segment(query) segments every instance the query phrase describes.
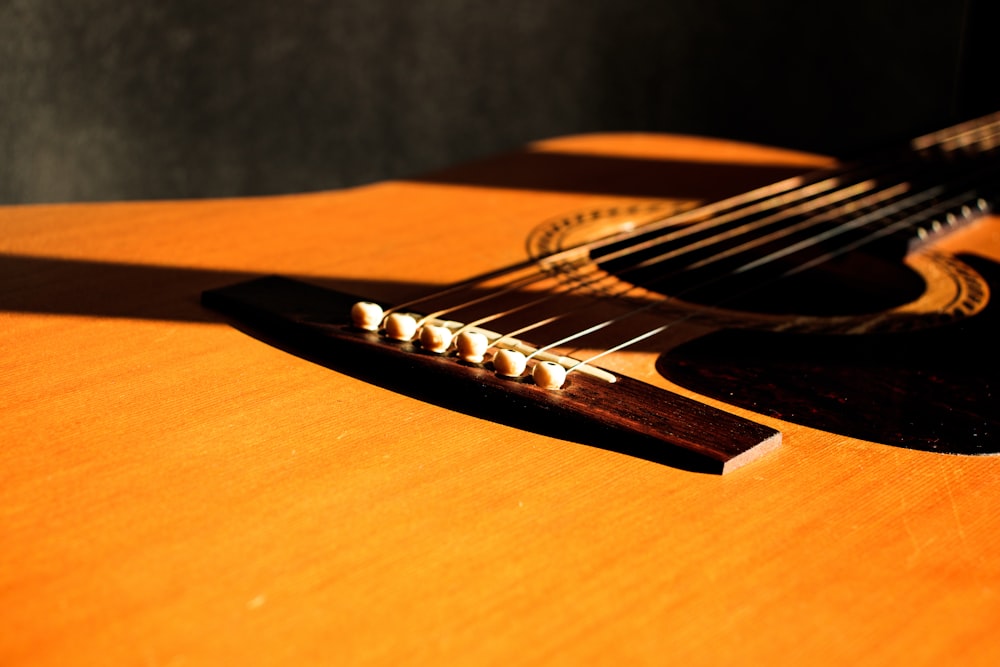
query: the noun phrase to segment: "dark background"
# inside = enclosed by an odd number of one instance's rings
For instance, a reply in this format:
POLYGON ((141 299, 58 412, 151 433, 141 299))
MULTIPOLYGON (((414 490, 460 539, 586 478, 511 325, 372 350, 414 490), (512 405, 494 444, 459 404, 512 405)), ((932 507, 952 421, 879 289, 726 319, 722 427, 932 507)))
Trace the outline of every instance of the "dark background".
POLYGON ((668 131, 728 137, 843 155, 950 123, 994 104, 998 56, 989 43, 999 19, 996 0, 853 0, 819 3, 783 0, 435 0, 216 0, 128 3, 112 0, 0 0, 0 202, 21 202, 242 195, 325 189, 411 175, 555 135, 606 130, 668 131))

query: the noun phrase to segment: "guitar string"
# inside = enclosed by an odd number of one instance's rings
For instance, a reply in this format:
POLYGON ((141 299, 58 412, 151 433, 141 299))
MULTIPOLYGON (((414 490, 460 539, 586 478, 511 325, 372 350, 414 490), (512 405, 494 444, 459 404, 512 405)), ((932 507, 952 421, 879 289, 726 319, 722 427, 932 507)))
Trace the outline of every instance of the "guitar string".
MULTIPOLYGON (((683 296, 763 266, 773 263, 790 254, 803 250, 803 246, 778 251, 764 257, 742 265, 728 273, 665 296, 664 301, 679 301, 683 296)), ((817 263, 815 259, 796 266, 781 274, 776 278, 760 283, 706 306, 700 310, 712 309, 785 278, 839 256, 860 246, 855 242, 850 242, 833 251, 820 256, 823 260, 817 263)), ((663 302, 653 302, 618 317, 607 320, 540 348, 538 352, 544 352, 605 328, 642 312, 663 306, 663 302)), ((855 220, 853 224, 840 226, 831 234, 840 234, 872 222, 882 220, 886 217, 886 209, 880 209, 855 220)), ((874 232, 866 238, 873 242, 886 235, 902 229, 902 227, 891 225, 874 232), (882 229, 890 229, 884 235, 882 229)), ((968 191, 959 197, 946 200, 950 206, 957 206, 970 202, 969 198, 974 191, 968 191)), ((938 209, 936 205, 929 209, 923 209, 905 218, 907 225, 916 219, 926 219, 927 212, 938 209)), ((928 195, 918 197, 922 200, 934 198, 928 195)), ((669 325, 658 328, 658 332, 667 329, 669 325)), ((810 246, 820 241, 809 242, 810 246)), ((649 336, 643 335, 639 341, 649 336)))
MULTIPOLYGON (((609 293, 607 288, 600 288, 601 283, 612 281, 615 285, 620 282, 615 277, 597 269, 589 259, 589 254, 584 262, 575 258, 571 269, 567 270, 560 266, 560 277, 564 279, 561 283, 545 292, 542 296, 519 304, 506 310, 494 312, 464 324, 455 334, 477 327, 488 322, 503 318, 585 288, 604 293, 604 297, 613 296, 620 296, 637 289, 642 285, 631 285, 623 292, 609 293), (589 267, 589 272, 581 276, 577 271, 589 267)), ((438 310, 421 318, 418 322, 418 326, 424 322, 505 295, 526 284, 538 283, 552 277, 550 272, 540 271, 535 277, 529 277, 508 283, 502 288, 473 299, 438 310)), ((508 332, 493 345, 515 336, 556 321, 573 310, 531 324, 524 328, 508 332)), ((604 261, 636 254, 635 245, 605 256, 604 261)), ((622 274, 646 266, 649 261, 628 267, 622 274)), ((812 208, 824 202, 803 205, 800 209, 812 208)), ((722 239, 729 238, 733 234, 727 233, 713 238, 722 239)), ((683 229, 681 234, 669 235, 671 239, 685 236, 683 229)), ((744 216, 730 217, 726 219, 740 219, 744 216)), ((642 247, 653 247, 646 243, 642 247)), ((750 228, 755 228, 762 225, 755 225, 750 228)), ((667 243, 666 239, 658 243, 667 243)))
MULTIPOLYGON (((774 241, 815 225, 832 220, 841 215, 853 213, 883 201, 887 203, 894 198, 906 194, 912 186, 908 181, 890 186, 866 196, 851 200, 840 206, 832 206, 838 201, 831 196, 819 198, 811 204, 787 209, 780 214, 732 229, 727 232, 644 260, 631 266, 626 270, 632 271, 661 263, 666 260, 679 257, 727 237, 732 238, 744 232, 755 231, 788 220, 791 215, 818 208, 823 211, 794 225, 783 225, 775 231, 758 237, 747 243, 725 250, 686 266, 684 270, 700 268, 744 252, 750 248, 774 241), (824 209, 820 205, 828 203, 832 205, 824 209)), ((844 196, 840 200, 850 200, 852 196, 866 192, 873 181, 865 181, 842 189, 844 196)), ((612 254, 601 258, 604 263, 615 258, 612 254)))
MULTIPOLYGON (((675 225, 684 223, 687 218, 696 216, 709 226, 719 226, 732 217, 739 209, 733 210, 727 218, 720 220, 718 215, 711 215, 716 211, 754 200, 758 196, 767 195, 755 206, 743 207, 759 209, 776 208, 788 202, 793 193, 800 199, 822 186, 837 182, 838 178, 828 176, 838 171, 851 174, 851 165, 845 165, 839 170, 820 174, 828 177, 811 187, 802 185, 808 175, 795 177, 725 200, 696 208, 687 215, 665 216, 658 226, 655 220, 643 226, 642 234, 648 234, 664 224, 675 225), (792 191, 785 195, 776 194, 784 191, 792 191)), ((540 271, 512 283, 501 291, 505 293, 550 278, 552 272, 563 273, 559 260, 570 254, 588 253, 633 235, 629 231, 623 233, 556 253, 546 258, 537 258, 481 276, 457 283, 445 289, 396 306, 388 310, 385 314, 403 310, 421 302, 455 292, 503 275, 512 275, 519 271, 538 266, 538 262, 548 259, 548 271, 540 271)), ((983 131, 990 125, 982 121, 1000 118, 1000 113, 977 120, 913 140, 910 146, 924 150, 947 141, 962 143, 960 137, 983 131)), ((665 242, 701 231, 706 226, 694 224, 687 227, 678 234, 669 234, 658 242, 665 242)), ((472 304, 464 302, 424 317, 422 322, 472 304)))
MULTIPOLYGON (((663 325, 656 327, 590 356, 577 362, 567 370, 567 374, 585 365, 590 365, 606 356, 658 335, 679 324, 692 319, 711 310, 715 310, 724 305, 757 290, 806 270, 813 268, 842 255, 874 242, 886 236, 903 230, 912 225, 914 219, 927 220, 925 211, 921 211, 874 232, 860 241, 845 245, 834 251, 792 268, 768 281, 720 300, 711 305, 697 308, 663 325)), ((941 213, 969 201, 968 197, 975 197, 975 191, 967 191, 961 195, 953 198, 935 208, 941 213)))
MULTIPOLYGON (((796 177, 770 186, 766 186, 750 193, 694 210, 690 212, 701 217, 712 214, 709 209, 725 210, 728 206, 732 211, 725 220, 719 222, 710 218, 706 222, 710 224, 691 225, 700 229, 720 226, 730 219, 742 219, 737 214, 742 212, 745 220, 746 210, 759 210, 777 209, 795 196, 800 200, 816 191, 822 192, 824 186, 835 182, 839 182, 840 178, 826 178, 809 186, 798 186, 806 178, 796 177), (768 194, 776 190, 779 194, 765 197, 754 204, 754 195, 761 192, 768 194), (738 206, 744 201, 750 199, 750 205, 744 205, 742 211, 738 206), (788 190, 792 191, 783 195, 780 193, 788 190), (737 205, 733 206, 734 200, 737 205)), ((812 205, 803 204, 796 207, 782 215, 773 215, 755 225, 746 225, 716 237, 711 237, 699 243, 696 247, 706 247, 706 241, 715 241, 719 238, 732 238, 742 232, 760 228, 777 220, 787 219, 788 215, 806 209, 814 208, 845 191, 845 195, 838 197, 843 200, 859 189, 866 190, 865 186, 874 184, 864 182, 834 192, 833 195, 828 195, 812 205)), ((456 291, 483 282, 492 277, 510 275, 513 271, 523 269, 533 265, 537 266, 537 260, 523 263, 515 267, 509 267, 453 286, 436 294, 425 297, 394 308, 393 310, 399 310, 413 303, 456 291)), ((504 293, 508 293, 520 287, 535 281, 551 277, 551 272, 544 271, 537 277, 529 276, 512 282, 506 287, 498 291, 450 308, 441 310, 423 318, 425 320, 450 311, 485 301, 504 293)), ((732 248, 713 258, 709 258, 696 264, 698 266, 707 264, 727 256, 731 256, 741 251, 742 247, 732 248)), ((645 266, 654 265, 666 258, 678 256, 678 252, 669 252, 663 255, 645 260, 638 266, 645 266)), ((587 252, 592 252, 592 249, 609 245, 614 242, 614 235, 609 239, 601 239, 596 242, 583 245, 587 252)), ((636 247, 628 247, 603 258, 605 262, 612 256, 619 257, 637 253, 636 247)), ((509 314, 512 310, 508 310, 476 321, 463 327, 466 328, 509 314)), ((520 310, 555 297, 539 298, 520 306, 513 310, 520 310)), ((663 239, 655 239, 640 245, 644 249, 665 243, 663 239)), ((581 285, 585 285, 589 283, 600 282, 603 278, 597 278, 584 281, 575 287, 565 287, 569 290, 579 289, 581 285)), ((943 139, 961 144, 961 132, 943 139)), ((580 246, 554 254, 557 255, 570 253, 577 254, 581 252, 580 246)), ((971 133, 982 135, 986 128, 979 126, 971 128, 971 133)), ((758 239, 747 246, 759 245, 766 240, 772 240, 777 236, 772 235, 770 238, 758 239)), ((541 349, 537 352, 555 347, 568 341, 560 340, 541 349)), ((881 199, 898 193, 899 185, 895 188, 886 189, 890 193, 881 197, 881 199)), ((521 329, 515 332, 508 332, 503 338, 507 338, 523 333, 525 329, 521 329)), ((550 318, 530 327, 534 328, 551 322, 554 318, 550 318)), ((670 224, 676 224, 677 215, 664 219, 670 224)), ((642 235, 646 235, 650 225, 644 225, 640 232, 642 235)), ((777 237, 785 236, 796 230, 778 232, 777 237)), ((615 320, 597 326, 602 328, 622 318, 615 318, 615 320)), ((594 329, 592 328, 574 336, 573 338, 579 337, 594 329)), ((760 261, 747 265, 747 269, 761 264, 760 261)), ((673 239, 678 238, 687 234, 668 235, 673 239)), ((932 143, 921 148, 924 150, 928 147, 937 147, 932 143)), ((785 251, 781 256, 788 255, 792 251, 785 251)), ((627 291, 635 290, 637 286, 632 286, 627 291)), ((908 162, 904 160, 904 166, 911 166, 908 162)), ((622 345, 633 344, 638 341, 628 342, 622 345)), ((827 215, 819 218, 829 218, 833 216, 827 215)), ((830 172, 822 173, 826 177, 830 172)), ((873 196, 878 198, 878 192, 873 196)), ((843 170, 849 174, 850 170, 843 170)), ((554 263, 557 267, 562 265, 554 263)), ((801 224, 796 228, 802 228, 801 224)), ((690 230, 690 226, 684 230, 690 230)), ((642 336, 642 340, 648 336, 642 336)), ((620 349, 619 346, 612 349, 620 349)), ((914 144, 918 141, 914 139, 914 144)))
MULTIPOLYGON (((890 159, 860 168, 850 165, 845 165, 843 169, 816 172, 812 175, 824 178, 818 185, 838 183, 837 177, 830 177, 840 172, 854 176, 862 173, 865 177, 873 175, 870 170, 882 168, 890 169, 896 166, 908 167, 913 165, 912 153, 890 154, 890 159)), ((690 211, 672 216, 667 216, 650 224, 644 225, 641 231, 644 235, 661 229, 665 226, 688 222, 688 218, 694 218, 704 211, 712 216, 704 221, 711 226, 721 218, 715 213, 713 205, 707 205, 690 211)), ((988 119, 990 123, 972 127, 953 137, 947 137, 948 141, 954 144, 952 150, 970 145, 971 141, 961 141, 962 137, 974 140, 988 129, 992 131, 989 136, 996 138, 1000 132, 1000 113, 985 117, 979 121, 988 119)), ((590 252, 628 239, 635 235, 631 230, 603 239, 599 239, 585 246, 590 252)), ((921 141, 922 137, 912 141, 911 144, 920 145, 923 152, 935 146, 921 141)), ((799 187, 797 193, 810 194, 807 188, 799 187)), ((778 199, 778 204, 782 203, 779 196, 771 199, 778 199)), ((979 143, 984 143, 983 138, 979 137, 979 143)), ((727 201, 723 200, 720 204, 727 201)), ((987 146, 991 148, 996 146, 987 146)))
MULTIPOLYGON (((902 230, 916 220, 928 220, 928 214, 935 215, 966 204, 974 199, 977 191, 973 189, 928 208, 923 208, 903 219, 903 223, 895 223, 874 232, 860 242, 849 243, 836 250, 797 266, 764 283, 736 293, 709 306, 699 309, 698 313, 713 309, 767 285, 823 263, 856 248, 902 230)), ((819 242, 875 221, 883 220, 887 217, 886 208, 878 209, 822 235, 781 250, 744 265, 729 273, 670 295, 664 300, 676 300, 685 294, 771 263, 819 242)), ((529 358, 596 332, 640 313, 662 306, 662 302, 653 302, 645 306, 594 325, 539 348, 527 357, 529 358)), ((587 363, 662 332, 679 321, 687 320, 691 316, 686 316, 645 333, 602 352, 581 363, 587 363)), ((892 205, 897 209, 892 215, 940 194, 943 188, 933 188, 906 199, 907 206, 901 208, 899 203, 892 205)), ((517 335, 535 326, 530 325, 518 330, 517 335)), ((579 368, 580 362, 570 369, 579 368)))
MULTIPOLYGON (((537 299, 523 306, 535 305, 541 302, 554 299, 591 284, 598 285, 603 282, 611 283, 608 288, 598 288, 601 299, 621 298, 650 287, 654 281, 639 281, 623 282, 622 277, 640 269, 655 267, 658 260, 666 257, 659 256, 611 273, 602 272, 597 278, 583 282, 572 288, 568 288, 561 293, 550 295, 543 299, 537 299)), ((661 282, 676 275, 748 250, 758 245, 758 239, 723 251, 665 276, 658 275, 655 282, 661 282)), ((504 334, 494 345, 568 317, 585 309, 584 304, 542 320, 536 321, 504 334)), ((522 305, 501 313, 496 313, 476 321, 476 325, 505 316, 510 313, 523 310, 522 305)), ((808 219, 800 226, 814 226, 831 217, 835 211, 808 219)), ((538 349, 538 354, 568 341, 564 339, 538 349)), ((642 308, 618 317, 615 321, 643 312, 649 308, 642 308)), ((690 288, 694 290, 708 286, 710 282, 705 282, 690 288)), ((668 253, 671 257, 683 256, 686 252, 668 253)), ((584 331, 580 335, 597 330, 592 328, 584 331)), ((788 216, 779 216, 777 220, 784 220, 788 216)))
MULTIPOLYGON (((730 230, 721 235, 704 239, 696 245, 689 244, 669 255, 661 255, 643 261, 647 264, 652 264, 666 258, 675 256, 696 247, 706 247, 709 243, 736 236, 738 232, 754 231, 766 225, 785 220, 788 214, 804 212, 816 208, 821 204, 836 203, 835 195, 842 194, 841 200, 860 193, 876 183, 876 178, 871 180, 844 187, 825 198, 820 198, 812 203, 802 204, 798 208, 786 209, 775 217, 762 219, 754 223, 730 230)), ((632 245, 617 253, 602 256, 602 260, 606 262, 680 238, 702 230, 686 227, 678 231, 641 244, 632 245)), ((891 188, 881 191, 889 196, 902 193, 898 190, 891 188)), ((743 217, 728 216, 724 219, 715 219, 710 222, 726 222, 743 217)), ((644 226, 640 232, 643 236, 648 233, 648 227, 644 226)), ((905 163, 904 166, 911 166, 912 163, 905 163)), ((591 249, 599 247, 596 243, 591 249)), ((603 239, 599 244, 605 245, 603 239)), ((789 231, 786 227, 781 231, 789 231)))
MULTIPOLYGON (((671 293, 667 299, 674 300, 751 270, 774 262, 791 253, 819 243, 841 233, 846 233, 860 224, 883 219, 887 207, 883 207, 849 223, 842 224, 826 234, 819 234, 790 247, 789 251, 782 250, 745 264, 713 279, 705 280, 693 286, 671 293)), ((641 313, 662 306, 662 302, 655 301, 644 306, 597 324, 539 348, 539 354, 600 330, 641 313)), ((907 203, 918 203, 931 199, 941 193, 939 189, 921 193, 908 199, 907 203)), ((691 267, 686 267, 682 270, 687 270, 691 267)))
MULTIPOLYGON (((551 298, 585 287, 592 286, 606 280, 599 277, 582 279, 553 260, 554 256, 549 256, 549 271, 539 270, 536 274, 512 281, 505 286, 483 296, 439 310, 421 318, 418 325, 430 319, 474 305, 511 292, 519 288, 551 278, 553 272, 552 267, 558 267, 556 272, 565 277, 566 281, 551 294, 551 298)), ((702 224, 695 224, 640 244, 634 244, 603 258, 605 262, 622 257, 684 237, 712 227, 720 227, 731 220, 745 219, 749 211, 777 209, 792 198, 789 194, 778 194, 755 204, 733 209, 728 215, 705 219, 702 224)), ((735 237, 740 232, 751 232, 778 221, 787 219, 787 214, 795 213, 813 208, 836 198, 845 199, 868 186, 875 187, 876 178, 868 181, 841 188, 811 204, 801 204, 798 208, 785 211, 786 215, 777 214, 759 221, 704 240, 693 246, 685 246, 678 251, 645 260, 640 265, 628 268, 631 270, 654 264, 658 261, 704 247, 708 244, 735 237)), ((840 177, 827 177, 809 186, 800 187, 792 191, 801 200, 811 194, 822 191, 840 182, 840 177)), ((542 297, 505 311, 498 312, 465 325, 459 331, 518 312, 548 299, 542 297)), ((558 254, 568 254, 579 255, 583 250, 590 254, 594 249, 611 244, 615 236, 569 249, 558 254)), ((483 279, 473 279, 452 287, 445 291, 430 295, 397 307, 391 310, 399 310, 419 301, 431 299, 453 291, 480 283, 483 279)), ((890 169, 897 166, 912 167, 913 163, 909 155, 902 155, 892 162, 867 170, 869 175, 878 173, 877 169, 890 169)), ((756 240, 755 245, 793 233, 802 226, 787 228, 768 237, 756 240)), ((691 212, 700 217, 704 217, 708 208, 723 208, 719 205, 702 207, 691 212)), ((664 217, 669 224, 678 224, 677 220, 685 215, 664 217)), ((740 251, 742 248, 732 248, 722 256, 728 256, 740 251)), ((644 236, 648 234, 650 225, 646 224, 640 232, 644 236)), ((974 127, 971 132, 982 132, 984 127, 974 127)), ((524 329, 516 332, 509 332, 508 336, 519 335, 524 329)), ((776 185, 780 186, 797 179, 789 179, 776 185)), ((710 258, 703 263, 709 263, 716 259, 710 258)), ((854 176, 863 172, 856 170, 854 176)), ((724 201, 718 204, 728 203, 724 201)))
MULTIPOLYGON (((528 355, 528 359, 551 349, 604 328, 648 309, 647 307, 632 312, 605 322, 592 326, 573 335, 537 349, 534 353, 528 355)), ((750 263, 734 273, 739 273, 774 261, 806 246, 814 245, 819 239, 803 242, 792 248, 777 252, 773 256, 750 263)), ((872 219, 882 219, 885 215, 885 209, 876 209, 872 214, 829 232, 821 238, 826 238, 840 234, 872 219)), ((506 334, 500 340, 494 341, 494 347, 504 340, 550 323, 561 317, 551 317, 506 334)), ((665 326, 658 328, 651 332, 615 346, 603 354, 620 349, 636 343, 664 330, 669 327, 665 326)), ((940 190, 933 190, 905 200, 909 204, 915 204, 939 194, 940 190)), ((831 253, 827 256, 827 260, 839 255, 844 251, 831 253)), ((873 240, 883 235, 877 233, 872 236, 873 240)), ((653 302, 650 307, 662 305, 653 302)), ((900 205, 896 203, 894 208, 899 209, 900 205)), ((672 296, 676 299, 678 295, 676 293, 672 296)), ((795 272, 791 271, 788 275, 795 272)))
MULTIPOLYGON (((808 195, 820 187, 835 185, 838 181, 838 174, 849 174, 857 166, 848 162, 832 169, 816 170, 773 183, 724 199, 700 205, 689 211, 671 214, 644 223, 642 230, 645 234, 666 226, 700 221, 713 224, 722 210, 738 211, 740 206, 752 211, 773 208, 785 203, 794 195, 808 195), (810 179, 823 179, 817 183, 809 183, 810 179)), ((552 269, 560 266, 562 262, 608 245, 628 240, 634 234, 630 231, 622 231, 607 237, 556 251, 541 257, 536 257, 455 283, 441 290, 410 300, 387 309, 386 313, 403 311, 423 302, 451 294, 478 284, 484 284, 499 277, 538 267, 540 263, 552 269)))
MULTIPOLYGON (((566 279, 558 289, 562 292, 577 290, 608 278, 581 279, 575 272, 594 249, 611 244, 610 239, 600 239, 546 256, 536 261, 545 264, 533 274, 519 278, 511 277, 508 282, 488 294, 440 309, 422 317, 418 324, 483 302, 527 286, 552 278, 554 273, 566 279)), ((627 257, 643 250, 683 238, 716 227, 721 227, 730 222, 746 219, 749 215, 769 210, 779 210, 794 200, 790 194, 784 194, 737 208, 718 218, 709 217, 700 223, 690 225, 650 241, 623 248, 604 257, 605 261, 627 257)), ((828 177, 818 182, 797 189, 794 193, 797 199, 807 201, 795 208, 795 212, 804 211, 855 194, 858 188, 874 187, 874 180, 840 189, 819 199, 809 201, 808 197, 835 187, 842 179, 838 177, 828 177)), ((437 298, 487 281, 505 272, 495 272, 486 278, 478 277, 387 310, 386 314, 407 309, 420 302, 437 298)), ((545 299, 540 299, 517 307, 511 311, 500 312, 466 325, 463 329, 522 310, 545 299)), ((741 232, 749 232, 783 218, 774 216, 737 230, 741 232)), ((734 237, 731 231, 704 240, 697 245, 699 249, 711 241, 725 240, 734 237)), ((512 276, 528 267, 523 264, 508 268, 507 273, 512 276)), ((709 206, 697 208, 699 217, 707 217, 709 206)), ((681 223, 680 215, 669 217, 670 225, 681 223)), ((639 232, 646 236, 650 224, 646 224, 639 232)), ((530 264, 538 269, 537 263, 530 264)))
MULTIPOLYGON (((455 283, 443 289, 394 306, 386 310, 386 314, 405 311, 420 303, 442 297, 481 284, 485 284, 499 277, 515 275, 519 272, 531 269, 541 274, 540 281, 551 274, 539 270, 539 264, 555 271, 567 261, 588 253, 602 242, 612 243, 616 239, 625 239, 630 236, 631 232, 622 232, 607 240, 601 239, 562 249, 541 257, 536 257, 455 283)), ((745 206, 750 206, 761 197, 765 201, 774 196, 773 192, 797 189, 810 174, 804 174, 738 195, 734 197, 695 208, 698 213, 706 212, 705 218, 710 216, 712 211, 730 206, 744 205, 744 201, 751 202, 745 206)), ((674 220, 674 215, 664 216, 663 220, 674 220)), ((655 220, 643 226, 644 230, 657 221, 655 220)))
MULTIPOLYGON (((571 370, 663 332, 680 322, 686 321, 707 311, 717 309, 723 305, 776 282, 820 265, 837 257, 896 233, 904 231, 916 222, 925 221, 941 216, 953 216, 952 210, 962 210, 967 217, 973 213, 967 204, 975 200, 980 213, 987 213, 991 205, 984 199, 977 196, 981 193, 977 186, 937 203, 928 208, 922 208, 889 225, 885 226, 858 240, 847 243, 832 251, 797 265, 764 282, 734 293, 709 305, 702 306, 673 321, 655 328, 600 352, 576 364, 571 370)), ((658 307, 662 303, 654 303, 620 317, 604 322, 545 347, 538 349, 539 353, 604 328, 636 313, 658 307)), ((773 262, 800 249, 786 248, 744 265, 727 276, 721 276, 716 280, 722 280, 773 262)), ((852 227, 860 227, 867 223, 864 218, 876 216, 878 220, 884 218, 884 211, 878 210, 852 222, 852 227)), ((984 170, 996 177, 999 165, 994 164, 984 170)), ((669 295, 665 300, 677 300, 682 293, 669 295)), ((691 289, 700 289, 705 285, 699 285, 691 289)), ((834 233, 842 233, 839 228, 834 233)))
MULTIPOLYGON (((869 197, 838 208, 827 209, 822 215, 816 216, 790 228, 786 227, 770 235, 722 252, 681 269, 678 273, 697 267, 702 267, 724 258, 739 254, 768 240, 779 238, 800 229, 815 225, 832 219, 844 213, 849 213, 904 193, 908 190, 909 184, 904 183, 875 193, 869 197)), ((859 223, 855 220, 833 230, 811 237, 767 258, 748 264, 733 274, 761 266, 785 256, 793 252, 816 244, 857 227, 859 223)), ((582 310, 585 306, 580 306, 572 310, 527 325, 504 334, 501 338, 494 342, 494 346, 506 340, 546 325, 582 310)), ((638 313, 650 308, 642 308, 632 313, 628 313, 613 320, 584 330, 567 339, 562 339, 538 349, 535 354, 541 353, 638 313)), ((943 193, 944 189, 932 189, 912 196, 902 201, 910 205, 916 205, 943 193)), ((500 317, 546 300, 542 298, 503 312, 477 320, 476 325, 500 317)), ((620 297, 647 286, 641 283, 635 283, 613 293, 606 293, 605 296, 620 297)), ((654 265, 665 256, 660 256, 645 261, 618 272, 618 276, 641 267, 654 265)), ((885 215, 884 207, 866 216, 864 220, 882 219, 885 215)), ((713 281, 709 281, 688 289, 684 293, 703 288, 713 281)), ((778 216, 771 217, 768 223, 783 220, 789 216, 778 216)), ((688 250, 686 245, 681 252, 667 253, 671 256, 683 255, 688 250)), ((619 281, 614 275, 609 279, 619 281)), ((597 279, 597 283, 609 278, 597 279)), ((660 306, 658 302, 650 306, 660 306)), ((556 298, 560 295, 554 295, 549 298, 556 298)), ((899 207, 898 201, 893 206, 899 207)), ((658 276, 657 283, 662 280, 658 276)), ((720 279, 728 277, 724 275, 720 279)))

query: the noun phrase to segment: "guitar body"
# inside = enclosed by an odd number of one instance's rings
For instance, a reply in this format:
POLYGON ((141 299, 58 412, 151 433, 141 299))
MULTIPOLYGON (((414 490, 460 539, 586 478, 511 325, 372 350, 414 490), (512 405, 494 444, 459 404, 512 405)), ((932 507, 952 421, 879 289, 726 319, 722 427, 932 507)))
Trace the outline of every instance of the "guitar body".
MULTIPOLYGON (((942 374, 919 370, 928 356, 914 348, 912 372, 885 376, 908 366, 890 331, 868 348, 862 332, 774 333, 769 314, 687 322, 652 341, 601 359, 601 366, 781 430, 782 448, 725 476, 695 473, 560 436, 557 427, 523 429, 417 400, 296 357, 241 332, 198 304, 200 293, 263 275, 280 274, 395 304, 523 260, 554 222, 595 211, 666 211, 730 195, 829 163, 825 158, 713 140, 643 135, 595 135, 542 142, 525 151, 422 178, 337 192, 242 200, 28 206, 0 208, 0 349, 2 353, 0 515, 0 664, 736 664, 997 664, 1000 660, 1000 516, 994 500, 1000 457, 947 455, 887 444, 886 429, 858 428, 878 417, 906 421, 905 392, 942 374), (898 402, 879 410, 879 393, 859 392, 850 364, 898 402), (891 364, 875 367, 851 350, 898 350, 891 364), (851 403, 860 394, 875 397, 869 406, 851 403)), ((955 340, 947 328, 987 324, 959 356, 995 392, 990 322, 989 283, 1000 256, 1000 222, 988 217, 934 244, 942 263, 958 258, 987 288, 959 322, 913 329, 917 347, 955 340)), ((927 391, 944 417, 982 399, 971 389, 927 391)), ((980 409, 981 437, 988 438, 993 416, 980 409)))

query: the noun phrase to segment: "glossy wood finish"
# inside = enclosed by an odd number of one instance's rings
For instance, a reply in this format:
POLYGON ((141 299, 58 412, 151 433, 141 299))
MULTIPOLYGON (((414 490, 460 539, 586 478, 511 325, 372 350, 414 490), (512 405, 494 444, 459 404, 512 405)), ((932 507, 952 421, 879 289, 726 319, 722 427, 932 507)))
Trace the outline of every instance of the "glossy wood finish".
MULTIPOLYGON (((5 665, 122 664, 788 664, 998 664, 1000 600, 1000 519, 995 498, 1000 466, 997 457, 956 457, 892 448, 761 417, 786 435, 782 449, 727 476, 706 475, 458 413, 345 376, 262 343, 219 320, 197 303, 200 292, 264 274, 287 274, 392 303, 524 258, 524 238, 542 220, 641 198, 669 201, 728 194, 823 161, 810 156, 707 140, 628 135, 571 138, 538 144, 534 153, 510 156, 419 181, 390 183, 344 192, 249 200, 0 208, 0 330, 2 466, 0 470, 0 663, 5 665), (531 171, 539 153, 559 156, 562 172, 531 171)), ((938 245, 1000 261, 1000 223, 991 218, 938 245)), ((605 365, 643 381, 672 388, 654 369, 659 350, 649 346, 608 359, 605 365)), ((702 335, 693 327, 657 343, 665 349, 702 335)))

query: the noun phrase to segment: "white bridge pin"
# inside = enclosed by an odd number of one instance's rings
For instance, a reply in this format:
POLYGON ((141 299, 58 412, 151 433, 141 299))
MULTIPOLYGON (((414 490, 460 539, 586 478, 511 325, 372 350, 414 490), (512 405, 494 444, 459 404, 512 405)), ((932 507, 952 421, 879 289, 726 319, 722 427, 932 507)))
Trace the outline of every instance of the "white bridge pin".
POLYGON ((566 369, 560 364, 550 361, 540 361, 534 365, 532 372, 532 376, 536 384, 541 387, 547 389, 560 389, 566 380, 566 369))
POLYGON ((415 318, 410 315, 401 313, 391 313, 385 320, 384 327, 386 336, 392 339, 402 341, 408 341, 412 339, 416 333, 417 329, 417 322, 415 318))
POLYGON ((494 356, 493 361, 494 367, 498 375, 509 377, 518 377, 522 375, 526 367, 526 358, 524 354, 515 350, 503 349, 499 349, 494 356))
POLYGON ((440 354, 447 352, 451 345, 453 334, 447 327, 429 324, 425 324, 420 330, 419 339, 421 347, 428 351, 440 354))
POLYGON ((379 327, 382 321, 384 312, 381 306, 373 302, 361 301, 353 305, 351 311, 351 317, 353 325, 358 328, 370 331, 376 331, 379 327))
POLYGON ((463 361, 474 364, 482 363, 489 344, 487 337, 479 332, 471 331, 463 331, 455 338, 455 343, 458 356, 463 361))

